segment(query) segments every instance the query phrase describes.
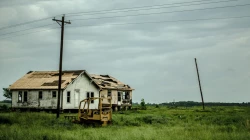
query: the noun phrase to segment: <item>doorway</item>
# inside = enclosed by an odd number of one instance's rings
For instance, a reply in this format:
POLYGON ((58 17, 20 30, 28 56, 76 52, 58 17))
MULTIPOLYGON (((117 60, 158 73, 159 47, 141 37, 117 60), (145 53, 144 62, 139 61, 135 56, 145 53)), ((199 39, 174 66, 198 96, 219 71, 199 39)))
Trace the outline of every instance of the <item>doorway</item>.
POLYGON ((74 103, 74 107, 77 108, 79 107, 80 97, 80 90, 78 89, 79 90, 75 89, 74 96, 74 100, 75 98, 74 103))

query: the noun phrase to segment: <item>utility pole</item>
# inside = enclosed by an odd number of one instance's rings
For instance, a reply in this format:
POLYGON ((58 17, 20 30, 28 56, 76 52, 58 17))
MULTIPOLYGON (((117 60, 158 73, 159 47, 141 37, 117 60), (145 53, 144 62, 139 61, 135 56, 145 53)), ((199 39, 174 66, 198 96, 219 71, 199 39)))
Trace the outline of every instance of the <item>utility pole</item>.
POLYGON ((59 118, 60 110, 60 102, 61 88, 61 84, 62 78, 61 80, 62 72, 62 66, 63 50, 63 46, 64 30, 64 26, 65 22, 67 24, 71 24, 71 22, 69 21, 64 21, 64 15, 63 15, 61 20, 55 19, 56 18, 52 19, 52 20, 57 22, 61 27, 61 38, 60 49, 60 53, 59 68, 59 73, 58 88, 58 93, 57 108, 57 118, 59 118))
POLYGON ((202 101, 203 107, 203 111, 205 108, 203 97, 202 91, 201 84, 200 80, 198 67, 196 58, 194 58, 195 60, 196 67, 198 79, 200 91, 202 101))

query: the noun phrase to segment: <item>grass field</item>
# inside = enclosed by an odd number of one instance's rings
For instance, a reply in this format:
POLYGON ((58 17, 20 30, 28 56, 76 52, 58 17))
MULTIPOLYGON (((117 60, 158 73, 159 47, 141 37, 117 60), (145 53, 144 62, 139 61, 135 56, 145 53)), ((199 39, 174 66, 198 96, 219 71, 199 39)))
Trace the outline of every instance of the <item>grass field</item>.
POLYGON ((148 107, 148 110, 129 111, 121 113, 113 113, 113 124, 106 127, 93 127, 74 124, 69 121, 64 119, 63 114, 61 115, 60 119, 55 119, 56 115, 47 113, 23 113, 13 112, 0 114, 0 140, 11 139, 15 140, 20 139, 39 139, 43 140, 70 139, 80 139, 93 140, 97 139, 108 140, 113 139, 132 140, 136 139, 143 140, 159 140, 163 139, 165 140, 170 139, 177 140, 175 139, 192 140, 196 139, 203 140, 228 140, 232 139, 239 140, 250 140, 250 108, 244 107, 216 107, 208 108, 204 111, 199 107, 186 108, 148 107))

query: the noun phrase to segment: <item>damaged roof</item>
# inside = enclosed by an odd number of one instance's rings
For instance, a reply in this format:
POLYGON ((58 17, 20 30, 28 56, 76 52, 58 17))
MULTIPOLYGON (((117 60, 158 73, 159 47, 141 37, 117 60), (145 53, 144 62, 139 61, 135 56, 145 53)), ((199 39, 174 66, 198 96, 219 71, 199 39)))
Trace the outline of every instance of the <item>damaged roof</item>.
POLYGON ((90 75, 95 82, 96 83, 97 83, 100 88, 105 89, 111 89, 126 90, 133 90, 130 86, 125 84, 111 76, 107 75, 102 75, 90 74, 90 75))
MULTIPOLYGON (((59 72, 57 71, 29 71, 28 73, 11 85, 10 85, 9 89, 12 90, 18 90, 23 89, 21 90, 42 89, 58 89, 58 80, 59 72)), ((108 75, 104 75, 88 74, 87 71, 83 70, 72 70, 70 71, 62 71, 62 75, 61 88, 64 89, 68 86, 67 85, 77 78, 81 73, 84 73, 98 88, 103 89, 107 89, 128 90, 133 90, 130 86, 123 83, 113 77, 108 75)))
MULTIPOLYGON (((20 89, 58 89, 58 80, 59 72, 57 71, 29 71, 28 73, 11 85, 10 85, 9 89, 11 90, 20 89)), ((75 70, 71 71, 62 71, 62 75, 61 88, 63 89, 71 82, 76 78, 83 72, 85 72, 85 70, 75 70)))

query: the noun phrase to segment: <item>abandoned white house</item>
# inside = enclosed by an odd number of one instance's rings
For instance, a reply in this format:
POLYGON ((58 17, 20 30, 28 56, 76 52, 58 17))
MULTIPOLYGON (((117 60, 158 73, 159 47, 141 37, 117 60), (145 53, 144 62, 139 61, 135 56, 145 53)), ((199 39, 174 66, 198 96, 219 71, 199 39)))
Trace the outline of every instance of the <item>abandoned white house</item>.
MULTIPOLYGON (((128 85, 126 85, 114 78, 108 75, 101 75, 89 74, 84 70, 76 70, 72 71, 62 71, 62 80, 61 85, 62 89, 61 93, 60 108, 65 111, 70 110, 77 110, 79 107, 79 103, 80 101, 89 97, 111 97, 112 107, 114 110, 118 110, 122 108, 131 108, 132 102, 132 88, 128 85)), ((58 84, 58 78, 59 74, 58 71, 30 71, 21 78, 14 83, 9 87, 12 93, 12 109, 30 110, 34 109, 35 110, 55 110, 57 107, 57 100, 58 92, 57 94, 58 84)), ((91 101, 90 108, 93 109, 98 108, 99 100, 91 101)))

